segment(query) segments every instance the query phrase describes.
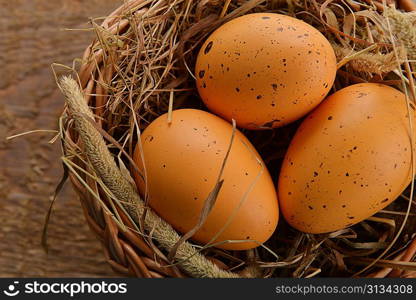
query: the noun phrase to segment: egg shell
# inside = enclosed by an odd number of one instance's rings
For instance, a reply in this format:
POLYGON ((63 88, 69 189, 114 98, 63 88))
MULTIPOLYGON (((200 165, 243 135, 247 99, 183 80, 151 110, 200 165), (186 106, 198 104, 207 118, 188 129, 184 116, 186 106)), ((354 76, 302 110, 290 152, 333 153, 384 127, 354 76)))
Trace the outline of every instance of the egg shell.
POLYGON ((309 233, 324 233, 338 230, 355 224, 371 216, 388 205, 398 197, 411 181, 411 142, 407 104, 404 94, 390 87, 384 85, 368 83, 353 85, 340 90, 329 97, 303 121, 292 140, 281 168, 278 186, 278 191, 281 211, 287 222, 298 230, 309 233))
POLYGON ((282 126, 300 118, 309 112, 323 100, 329 91, 334 81, 336 73, 336 60, 334 52, 329 42, 317 29, 302 21, 288 16, 272 13, 255 13, 236 18, 218 28, 204 43, 197 58, 195 71, 197 87, 200 95, 204 102, 211 111, 227 120, 235 119, 239 127, 251 129, 266 129, 282 126))
MULTIPOLYGON (((159 117, 148 126, 142 134, 141 139, 146 169, 149 204, 159 215, 181 233, 186 233, 196 225, 205 201, 217 182, 219 172, 231 140, 232 125, 218 117, 205 111, 190 109, 174 110, 172 114, 173 121, 169 126, 166 114, 159 117)), ((277 195, 273 182, 258 153, 245 136, 237 130, 222 179, 225 181, 218 195, 215 205, 203 226, 191 239, 203 244, 208 243, 224 226, 232 215, 235 214, 231 222, 214 242, 217 243, 228 240, 254 240, 245 242, 220 244, 218 248, 237 250, 251 249, 255 247, 264 242, 272 235, 278 223, 278 204, 277 195)), ((139 175, 135 172, 135 179, 141 193, 145 194, 146 186, 139 175)), ((143 170, 140 148, 136 146, 134 159, 141 170, 143 170)))

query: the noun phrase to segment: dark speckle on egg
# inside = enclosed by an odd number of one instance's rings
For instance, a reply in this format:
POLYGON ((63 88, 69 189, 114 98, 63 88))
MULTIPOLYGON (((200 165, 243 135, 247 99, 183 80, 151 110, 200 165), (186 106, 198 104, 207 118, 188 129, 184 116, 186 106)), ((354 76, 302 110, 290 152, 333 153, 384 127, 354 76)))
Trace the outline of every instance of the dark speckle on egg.
POLYGON ((153 136, 147 136, 145 139, 145 141, 149 140, 147 141, 152 142, 154 138, 153 136))
POLYGON ((212 48, 213 44, 213 43, 211 40, 207 45, 204 50, 204 54, 208 54, 212 48))

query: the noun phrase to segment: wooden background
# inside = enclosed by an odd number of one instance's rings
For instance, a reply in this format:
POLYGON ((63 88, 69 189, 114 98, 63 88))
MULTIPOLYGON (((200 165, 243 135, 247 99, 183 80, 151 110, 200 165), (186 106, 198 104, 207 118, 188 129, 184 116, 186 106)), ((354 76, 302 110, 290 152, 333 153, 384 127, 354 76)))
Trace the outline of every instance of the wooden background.
POLYGON ((0 0, 0 251, 0 277, 89 276, 114 276, 113 271, 106 264, 100 244, 89 230, 86 224, 77 198, 68 184, 59 198, 51 219, 49 239, 50 251, 46 256, 40 245, 41 231, 51 195, 62 174, 59 146, 47 144, 52 134, 34 134, 9 141, 4 140, 6 136, 34 129, 56 129, 58 117, 63 109, 63 98, 56 87, 50 67, 51 63, 56 62, 70 65, 74 58, 81 57, 83 50, 92 39, 92 32, 67 31, 63 28, 87 28, 89 17, 105 16, 120 4, 120 0, 0 0))

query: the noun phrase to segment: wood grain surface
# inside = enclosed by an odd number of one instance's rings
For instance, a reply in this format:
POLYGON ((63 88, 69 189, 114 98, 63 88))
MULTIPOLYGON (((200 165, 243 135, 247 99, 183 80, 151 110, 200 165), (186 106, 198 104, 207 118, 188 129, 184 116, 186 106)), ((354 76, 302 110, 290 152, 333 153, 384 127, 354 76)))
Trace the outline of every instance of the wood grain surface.
POLYGON ((34 129, 56 129, 58 117, 63 109, 63 98, 56 87, 50 66, 54 62, 70 65, 73 59, 81 56, 84 49, 93 38, 92 33, 87 31, 66 31, 65 28, 89 28, 88 21, 90 17, 105 16, 120 4, 121 0, 0 0, 0 251, 0 277, 7 277, 77 277, 90 276, 94 277, 115 276, 105 261, 100 244, 90 231, 85 223, 78 199, 68 183, 58 200, 51 219, 49 235, 50 252, 46 255, 40 245, 41 231, 51 195, 62 174, 59 144, 49 145, 48 141, 54 134, 40 133, 34 134, 7 141, 6 136, 34 129))

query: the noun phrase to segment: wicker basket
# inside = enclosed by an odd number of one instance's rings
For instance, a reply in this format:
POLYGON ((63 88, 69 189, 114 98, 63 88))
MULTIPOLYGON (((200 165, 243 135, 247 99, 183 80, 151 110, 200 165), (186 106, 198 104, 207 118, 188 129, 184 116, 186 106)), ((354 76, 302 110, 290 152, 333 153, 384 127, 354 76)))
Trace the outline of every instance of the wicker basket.
MULTIPOLYGON (((79 196, 88 225, 97 236, 104 246, 104 251, 107 261, 115 271, 124 275, 151 278, 176 277, 187 277, 177 266, 168 266, 169 262, 162 252, 147 243, 144 238, 129 228, 133 227, 130 220, 122 210, 117 211, 126 225, 126 230, 122 229, 114 220, 99 201, 93 196, 92 191, 101 197, 104 203, 108 203, 104 193, 98 184, 80 171, 77 175, 70 171, 69 176, 75 190, 79 196), (90 191, 81 183, 80 178, 88 184, 90 191)), ((96 40, 86 49, 79 73, 80 82, 86 96, 86 101, 94 110, 95 115, 101 116, 106 101, 105 90, 105 83, 109 82, 114 71, 112 68, 105 68, 103 62, 106 58, 103 51, 97 50, 100 41, 96 40)), ((108 16, 100 26, 110 33, 122 32, 127 30, 130 24, 126 19, 121 19, 117 16, 132 8, 137 11, 146 8, 153 1, 139 0, 134 0, 126 3, 108 16)), ((66 145, 78 145, 82 151, 83 144, 79 141, 78 134, 71 122, 64 122, 64 138, 63 149, 65 154, 66 145)), ((80 158, 69 157, 73 163, 83 169, 88 168, 80 158)), ((208 258, 221 268, 228 268, 222 262, 214 258, 208 258)), ((407 255, 414 256, 414 249, 410 251, 407 255)), ((415 241, 409 246, 415 248, 415 241)), ((97 119, 97 123, 101 125, 101 121, 97 119)))

